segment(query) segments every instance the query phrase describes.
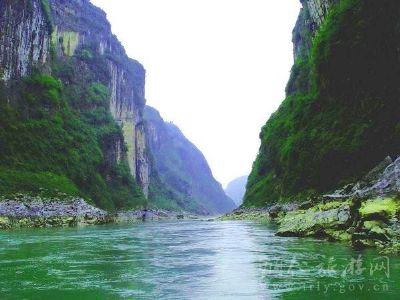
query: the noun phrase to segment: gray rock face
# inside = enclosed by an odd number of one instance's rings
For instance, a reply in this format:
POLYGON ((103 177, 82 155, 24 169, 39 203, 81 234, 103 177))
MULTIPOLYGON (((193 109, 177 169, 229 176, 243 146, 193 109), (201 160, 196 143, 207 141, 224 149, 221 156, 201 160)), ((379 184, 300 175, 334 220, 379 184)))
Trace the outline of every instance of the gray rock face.
POLYGON ((325 19, 329 12, 330 8, 338 2, 338 0, 301 0, 303 7, 301 10, 293 32, 294 57, 295 59, 301 55, 308 55, 311 48, 311 44, 312 38, 325 19))
POLYGON ((63 201, 54 201, 54 199, 44 199, 37 197, 24 196, 21 200, 5 200, 0 202, 0 229, 6 229, 18 227, 50 227, 73 226, 80 224, 92 225, 109 223, 115 220, 105 211, 88 204, 87 202, 79 198, 74 198, 63 201))
POLYGON ((99 218, 104 218, 107 216, 107 212, 90 205, 85 200, 78 198, 65 202, 44 201, 40 199, 34 199, 30 202, 23 202, 12 200, 7 200, 0 202, 0 216, 5 216, 18 218, 33 217, 56 217, 71 216, 82 217, 87 216, 99 218))
MULTIPOLYGON (((104 12, 86 0, 50 0, 54 25, 55 29, 52 35, 52 41, 59 56, 66 59, 75 55, 83 49, 87 49, 107 58, 108 70, 110 75, 108 86, 111 93, 110 98, 110 111, 116 121, 122 128, 125 142, 127 146, 127 158, 131 172, 141 186, 147 198, 150 175, 150 170, 145 143, 146 139, 143 124, 143 110, 145 102, 144 88, 145 84, 145 70, 140 63, 132 59, 128 58, 122 45, 111 31, 111 27, 104 12)), ((121 141, 115 141, 115 147, 111 149, 114 153, 111 157, 119 162, 122 156, 121 141)))
POLYGON ((145 123, 143 122, 137 126, 136 135, 136 178, 141 187, 146 198, 148 198, 149 194, 150 176, 151 169, 150 168, 150 164, 148 156, 148 145, 146 137, 146 132, 145 123))
POLYGON ((336 0, 302 0, 303 5, 306 5, 309 11, 309 14, 312 20, 316 27, 318 27, 322 24, 326 17, 331 7, 339 1, 336 0))
POLYGON ((400 157, 393 162, 391 158, 388 157, 372 170, 362 179, 357 183, 348 185, 341 189, 336 191, 332 194, 325 195, 324 197, 328 199, 335 199, 356 197, 367 198, 396 194, 400 193, 400 157))
POLYGON ((7 81, 27 75, 35 65, 39 66, 43 65, 48 61, 49 55, 49 30, 46 17, 43 13, 41 7, 40 0, 7 1, 3 0, 0 3, 0 26, 1 30, 0 37, 0 79, 7 81))
MULTIPOLYGON (((144 90, 145 80, 145 71, 142 65, 136 61, 128 58, 123 47, 111 31, 111 27, 104 12, 93 5, 87 0, 49 0, 50 6, 49 13, 44 10, 40 0, 26 0, 12 1, 0 0, 0 79, 7 81, 20 78, 31 73, 33 67, 38 67, 50 72, 50 49, 54 50, 58 59, 67 60, 81 54, 85 49, 88 55, 94 55, 93 51, 105 58, 107 62, 107 66, 97 66, 99 75, 108 77, 108 85, 110 92, 110 111, 116 121, 123 129, 124 140, 117 139, 106 149, 105 160, 109 163, 118 163, 124 156, 124 144, 127 145, 127 158, 131 173, 142 187, 143 191, 147 196, 150 177, 150 172, 145 143, 146 139, 142 115, 145 102, 144 90)), ((91 68, 83 63, 76 68, 91 68)))

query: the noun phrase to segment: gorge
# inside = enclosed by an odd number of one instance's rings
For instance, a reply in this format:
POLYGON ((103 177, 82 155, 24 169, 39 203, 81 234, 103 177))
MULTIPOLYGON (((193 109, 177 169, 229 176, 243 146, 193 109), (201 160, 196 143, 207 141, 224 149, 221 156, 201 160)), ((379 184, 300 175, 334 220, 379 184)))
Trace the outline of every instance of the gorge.
MULTIPOLYGON (((65 196, 79 196, 103 209, 115 210, 145 207, 172 208, 206 214, 224 213, 235 207, 233 202, 225 196, 221 186, 215 181, 206 161, 198 150, 192 161, 187 161, 185 155, 194 147, 184 140, 188 147, 169 144, 167 152, 175 154, 175 176, 169 184, 161 181, 171 172, 157 161, 157 141, 167 141, 166 130, 150 120, 144 119, 145 102, 145 69, 140 63, 127 57, 123 47, 112 33, 104 12, 87 1, 38 1, 0 1, 1 17, 0 58, 2 121, 0 151, 1 178, 4 182, 0 193, 7 198, 13 198, 14 193, 26 193, 51 199, 62 199, 61 192, 65 196), (198 160, 203 169, 198 170, 190 165, 198 160), (180 173, 194 177, 183 179, 180 173), (196 189, 202 189, 201 199, 196 189)), ((185 139, 181 133, 181 140, 185 139)))
MULTIPOLYGON (((286 88, 286 97, 261 130, 259 151, 249 175, 234 180, 224 191, 203 154, 173 122, 164 121, 164 113, 148 105, 145 93, 146 69, 139 61, 129 58, 123 46, 113 33, 105 12, 87 0, 0 0, 0 269, 0 299, 273 299, 399 299, 400 263, 400 131, 398 98, 400 94, 400 6, 397 0, 301 0, 301 9, 292 34, 294 62, 286 88)), ((227 131, 240 145, 241 133, 227 131)), ((235 120, 240 123, 250 121, 244 118, 235 120)))

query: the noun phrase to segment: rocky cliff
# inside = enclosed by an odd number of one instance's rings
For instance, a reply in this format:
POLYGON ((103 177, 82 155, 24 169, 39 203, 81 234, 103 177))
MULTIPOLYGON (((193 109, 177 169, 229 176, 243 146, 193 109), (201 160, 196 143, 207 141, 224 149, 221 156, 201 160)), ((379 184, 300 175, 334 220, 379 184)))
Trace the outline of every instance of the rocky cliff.
POLYGON ((145 119, 146 125, 152 164, 152 172, 149 197, 151 202, 160 207, 179 209, 200 214, 215 214, 228 212, 236 207, 233 201, 225 195, 221 185, 215 180, 204 156, 182 133, 179 128, 172 124, 164 121, 157 110, 147 106, 145 109, 145 119))
MULTIPOLYGON (((93 167, 104 177, 99 184, 103 186, 118 178, 116 167, 121 166, 127 162, 130 174, 141 187, 143 193, 147 198, 149 181, 149 167, 145 142, 145 133, 142 117, 145 102, 144 95, 145 70, 138 62, 127 57, 123 47, 112 33, 104 12, 94 6, 87 0, 66 1, 62 0, 31 0, 9 1, 1 0, 0 5, 1 16, 0 21, 1 30, 0 41, 0 74, 3 81, 2 95, 19 115, 27 103, 21 103, 26 96, 14 91, 21 91, 20 82, 25 82, 23 78, 39 74, 48 74, 61 81, 62 98, 76 115, 90 125, 108 125, 98 132, 98 144, 93 147, 100 147, 103 162, 94 162, 98 165, 93 167), (114 120, 104 120, 110 114, 114 120), (119 133, 113 122, 121 128, 119 133), (103 120, 97 120, 101 113, 103 120)), ((32 116, 20 116, 24 121, 31 120, 32 116)), ((47 88, 46 83, 40 82, 43 88, 47 88)), ((67 177, 75 177, 68 173, 67 177)), ((95 197, 92 191, 89 195, 95 197)))
POLYGON ((50 52, 49 43, 50 39, 47 19, 39 0, 33 1, 26 0, 24 1, 0 1, 0 26, 1 30, 0 39, 0 78, 7 81, 11 79, 19 78, 30 73, 34 65, 44 65, 48 60, 50 56, 50 52))
MULTIPOLYGON (((127 145, 127 158, 132 176, 137 179, 147 197, 148 190, 148 162, 142 137, 144 133, 142 122, 142 112, 145 101, 144 97, 145 69, 136 61, 128 58, 121 44, 112 33, 104 12, 84 0, 76 1, 51 0, 50 4, 53 23, 52 44, 61 60, 78 55, 86 56, 89 60, 81 62, 83 68, 88 68, 92 62, 91 58, 99 56, 104 58, 104 68, 108 67, 101 76, 106 78, 95 78, 104 81, 109 89, 110 93, 109 109, 113 117, 122 128, 124 139, 127 145)), ((121 157, 122 141, 116 141, 114 149, 116 163, 121 157)))
POLYGON ((297 201, 329 192, 349 182, 354 182, 386 156, 396 159, 400 149, 397 99, 400 95, 400 90, 396 79, 400 75, 399 52, 399 22, 400 6, 394 0, 374 1, 344 0, 333 1, 323 0, 302 1, 302 8, 293 33, 294 51, 295 61, 287 87, 287 97, 278 110, 271 117, 263 128, 260 136, 262 143, 250 177, 245 198, 245 206, 260 206, 270 203, 282 201, 297 201))
POLYGON ((319 28, 323 23, 333 5, 337 4, 338 0, 302 0, 302 7, 297 21, 295 27, 293 31, 293 36, 294 56, 295 60, 301 56, 308 55, 312 45, 312 38, 317 32, 319 28))
POLYGON ((127 56, 123 47, 111 31, 111 27, 104 12, 86 0, 22 0, 14 1, 0 0, 0 120, 0 198, 13 199, 16 193, 26 193, 33 197, 37 195, 51 198, 61 192, 70 195, 84 198, 103 208, 120 209, 149 206, 158 206, 207 213, 225 212, 233 206, 213 177, 205 159, 193 145, 185 139, 178 129, 162 121, 144 120, 143 115, 145 104, 145 70, 141 64, 127 56), (179 166, 175 174, 169 167, 179 153, 179 166), (185 157, 193 158, 193 162, 185 162, 185 157), (176 141, 184 146, 176 146, 176 141), (171 152, 162 152, 164 148, 171 152))

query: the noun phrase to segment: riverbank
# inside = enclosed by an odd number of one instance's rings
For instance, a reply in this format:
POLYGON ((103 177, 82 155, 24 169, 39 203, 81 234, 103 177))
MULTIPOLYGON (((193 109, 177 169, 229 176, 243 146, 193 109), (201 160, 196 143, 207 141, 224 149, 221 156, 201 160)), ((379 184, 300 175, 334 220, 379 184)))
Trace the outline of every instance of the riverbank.
POLYGON ((242 208, 235 211, 220 218, 220 220, 253 220, 273 222, 277 224, 278 228, 275 235, 282 236, 307 237, 314 237, 334 241, 344 242, 356 249, 373 248, 377 248, 380 253, 387 253, 400 254, 400 202, 398 198, 388 198, 361 199, 357 198, 344 200, 320 202, 320 203, 305 202, 300 204, 295 203, 282 205, 275 205, 264 208, 242 208))
POLYGON ((241 208, 220 218, 222 220, 235 220, 242 219, 275 221, 278 226, 277 235, 282 236, 314 237, 327 239, 327 240, 344 242, 357 249, 373 247, 384 253, 391 253, 400 254, 400 157, 394 161, 389 157, 386 158, 356 183, 347 185, 330 194, 324 195, 302 203, 278 204, 262 208, 241 208))
POLYGON ((176 212, 159 209, 150 209, 129 211, 117 212, 110 212, 94 207, 81 198, 75 197, 49 198, 19 194, 11 199, 5 199, 0 201, 0 229, 28 228, 61 227, 67 227, 91 225, 99 225, 111 223, 121 223, 145 221, 188 219, 194 219, 197 217, 188 213, 176 212))

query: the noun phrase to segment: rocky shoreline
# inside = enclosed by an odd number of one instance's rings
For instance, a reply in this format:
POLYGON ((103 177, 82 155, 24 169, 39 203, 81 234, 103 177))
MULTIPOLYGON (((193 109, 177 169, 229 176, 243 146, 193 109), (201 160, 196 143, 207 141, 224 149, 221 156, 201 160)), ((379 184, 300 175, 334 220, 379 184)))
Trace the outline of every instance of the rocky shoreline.
POLYGON ((111 223, 121 223, 146 221, 169 220, 192 219, 196 218, 196 216, 185 213, 171 211, 159 209, 149 209, 111 213, 95 207, 91 205, 81 198, 74 197, 55 199, 20 194, 11 200, 7 199, 0 201, 0 229, 29 228, 60 227, 67 227, 91 225, 99 225, 111 223))
POLYGON ((264 208, 242 208, 235 211, 220 218, 220 220, 253 220, 271 222, 276 223, 278 227, 276 235, 281 236, 304 237, 313 237, 325 239, 331 241, 337 241, 344 242, 356 249, 376 248, 383 253, 387 253, 400 254, 400 200, 393 198, 377 198, 373 199, 349 199, 345 201, 339 201, 323 202, 316 204, 312 204, 308 207, 311 203, 276 205, 264 208))
POLYGON ((18 198, 11 200, 6 199, 0 202, 0 229, 5 229, 31 227, 62 227, 84 225, 94 225, 110 223, 114 220, 106 211, 99 209, 89 204, 84 200, 80 198, 74 198, 54 199, 44 198, 37 196, 34 197, 20 194, 18 198))
POLYGON ((341 241, 347 243, 356 249, 362 249, 372 247, 376 248, 383 253, 389 253, 400 254, 400 158, 393 162, 388 156, 386 159, 355 184, 350 184, 331 194, 300 203, 277 204, 262 208, 241 208, 220 218, 222 220, 236 220, 240 219, 250 220, 271 221, 278 224, 277 235, 282 236, 311 237, 323 238, 332 241, 341 241))

